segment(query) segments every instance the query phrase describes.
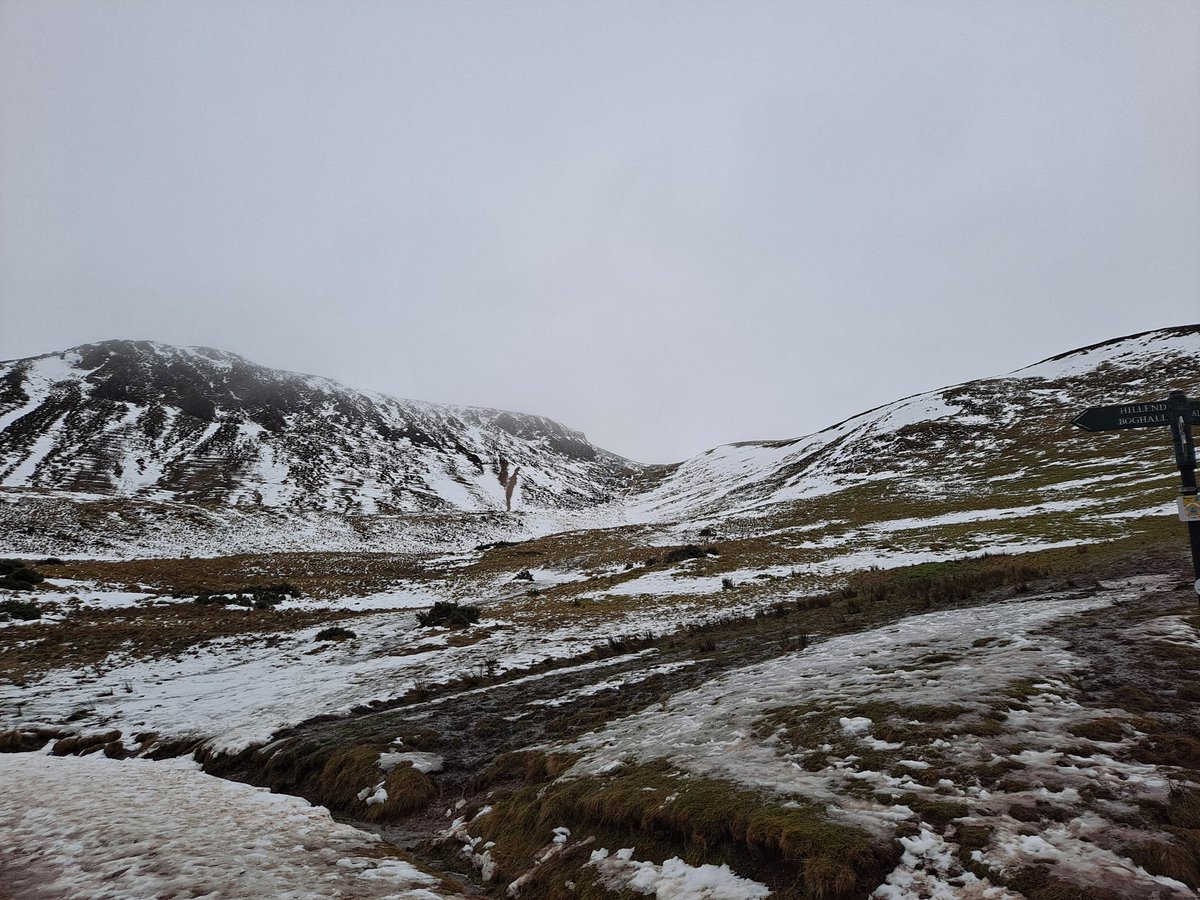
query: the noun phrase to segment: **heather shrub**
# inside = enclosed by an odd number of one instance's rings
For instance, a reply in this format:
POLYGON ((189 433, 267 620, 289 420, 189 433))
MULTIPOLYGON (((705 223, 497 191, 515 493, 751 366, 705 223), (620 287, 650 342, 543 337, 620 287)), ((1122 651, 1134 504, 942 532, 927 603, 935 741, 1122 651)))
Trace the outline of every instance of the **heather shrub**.
POLYGON ((338 641, 356 638, 355 632, 340 626, 332 626, 321 630, 315 636, 314 641, 338 641))
POLYGON ((9 619, 27 621, 41 618, 41 611, 37 604, 30 601, 19 600, 14 598, 0 601, 0 617, 9 619))
POLYGON ((45 580, 42 575, 19 560, 3 559, 0 563, 0 587, 12 590, 30 590, 33 586, 45 580))
POLYGON ((426 612, 416 614, 418 622, 421 626, 444 626, 454 628, 465 628, 478 622, 481 614, 480 607, 471 605, 463 605, 450 601, 438 601, 426 612))

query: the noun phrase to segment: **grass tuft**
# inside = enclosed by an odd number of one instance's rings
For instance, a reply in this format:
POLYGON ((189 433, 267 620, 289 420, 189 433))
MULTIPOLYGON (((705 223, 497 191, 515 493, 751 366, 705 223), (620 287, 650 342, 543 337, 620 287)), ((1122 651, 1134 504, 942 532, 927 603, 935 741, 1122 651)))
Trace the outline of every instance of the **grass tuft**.
POLYGON ((612 775, 546 781, 568 761, 563 758, 536 759, 540 754, 526 752, 499 759, 490 772, 489 781, 510 779, 522 772, 535 778, 507 794, 497 790, 492 800, 493 812, 479 821, 479 834, 497 843, 493 853, 503 878, 512 878, 526 871, 552 828, 569 821, 578 840, 594 837, 596 846, 637 846, 639 858, 660 861, 675 854, 694 865, 725 862, 784 895, 833 898, 864 894, 895 863, 896 848, 878 845, 865 831, 829 821, 821 805, 801 803, 790 805, 722 780, 682 776, 663 763, 624 767, 612 775))
POLYGON ((375 821, 384 821, 396 818, 424 808, 437 794, 436 788, 428 777, 408 764, 398 766, 386 775, 379 768, 379 756, 383 748, 378 745, 360 745, 337 751, 330 756, 310 786, 322 803, 331 809, 375 821), (389 798, 385 801, 368 806, 358 795, 365 789, 372 788, 382 782, 389 798))

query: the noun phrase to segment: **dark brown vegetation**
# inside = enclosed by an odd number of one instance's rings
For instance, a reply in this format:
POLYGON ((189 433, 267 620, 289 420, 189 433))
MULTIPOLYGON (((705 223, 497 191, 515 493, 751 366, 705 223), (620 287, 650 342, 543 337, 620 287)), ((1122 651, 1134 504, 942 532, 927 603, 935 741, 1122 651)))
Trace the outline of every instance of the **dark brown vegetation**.
POLYGON ((168 656, 197 650, 212 640, 232 637, 260 643, 271 643, 273 635, 284 634, 333 620, 343 620, 359 614, 344 611, 254 610, 227 610, 220 606, 173 603, 112 610, 83 608, 70 612, 63 622, 30 625, 0 631, 0 676, 19 682, 66 663, 75 668, 102 664, 115 647, 132 657, 168 656))
POLYGON ((21 561, 8 559, 0 559, 0 589, 15 590, 29 590, 44 580, 44 576, 39 572, 21 561))
POLYGON ((141 586, 160 593, 178 596, 235 592, 253 584, 285 583, 307 596, 325 598, 368 593, 383 589, 402 579, 430 577, 410 555, 331 553, 271 553, 208 558, 140 559, 117 561, 67 561, 56 567, 52 576, 93 581, 101 584, 141 586))

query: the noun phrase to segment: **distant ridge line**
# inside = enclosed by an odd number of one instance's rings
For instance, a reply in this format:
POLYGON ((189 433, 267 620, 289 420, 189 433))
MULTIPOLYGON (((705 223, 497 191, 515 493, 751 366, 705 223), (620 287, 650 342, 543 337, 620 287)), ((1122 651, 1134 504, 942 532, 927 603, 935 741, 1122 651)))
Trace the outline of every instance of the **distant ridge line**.
POLYGON ((1117 343, 1134 339, 1153 334, 1163 334, 1184 335, 1194 333, 1200 333, 1200 324, 1192 324, 1149 329, 1144 331, 1105 340, 1058 354, 1030 364, 1014 371, 1012 374, 1049 362, 1059 361, 1075 354, 1084 353, 1117 343))

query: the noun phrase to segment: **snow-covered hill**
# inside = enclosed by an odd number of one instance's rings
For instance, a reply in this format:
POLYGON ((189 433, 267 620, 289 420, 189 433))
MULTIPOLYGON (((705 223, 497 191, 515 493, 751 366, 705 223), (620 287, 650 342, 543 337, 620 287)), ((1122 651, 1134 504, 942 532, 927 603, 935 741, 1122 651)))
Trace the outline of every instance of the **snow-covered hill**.
POLYGON ((330 380, 260 367, 232 353, 204 348, 182 348, 149 342, 109 341, 42 356, 0 363, 0 485, 146 500, 274 508, 330 510, 347 513, 504 510, 506 493, 500 477, 519 470, 515 502, 518 507, 571 508, 607 500, 634 468, 629 462, 590 444, 583 435, 546 418, 485 409, 448 407, 353 391, 330 380))
POLYGON ((986 378, 909 397, 860 414, 817 433, 789 441, 745 442, 718 447, 680 464, 648 490, 631 499, 627 516, 632 522, 779 517, 820 506, 838 512, 835 496, 852 491, 855 508, 879 518, 893 518, 908 505, 922 506, 932 499, 948 513, 992 505, 1011 506, 1021 498, 1042 506, 1066 503, 1074 508, 1094 504, 1112 491, 1172 472, 1170 439, 1163 429, 1087 434, 1071 427, 1070 421, 1087 406, 1163 399, 1172 389, 1200 397, 1200 324, 1145 332, 1069 352, 1003 376, 986 378))
POLYGON ((642 467, 589 444, 583 436, 545 418, 471 408, 452 408, 357 392, 325 379, 265 369, 226 352, 117 341, 0 365, 0 550, 25 555, 164 556, 312 550, 445 552, 499 539, 514 540, 581 529, 631 526, 617 542, 635 546, 673 542, 713 525, 723 538, 772 536, 744 565, 792 567, 834 554, 913 561, 935 544, 947 555, 1105 539, 1122 534, 1128 522, 1171 509, 1175 492, 1172 448, 1163 428, 1085 434, 1069 424, 1087 406, 1161 399, 1172 389, 1200 397, 1200 324, 1145 332, 1066 353, 1014 372, 904 398, 793 441, 731 443, 670 467, 642 467), (520 470, 513 515, 506 514, 501 472, 520 470))

